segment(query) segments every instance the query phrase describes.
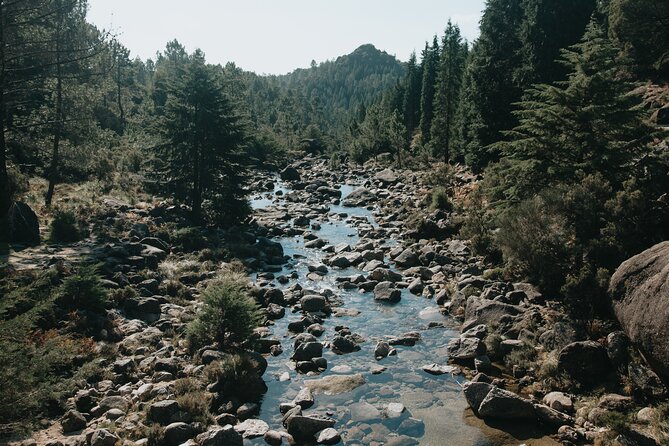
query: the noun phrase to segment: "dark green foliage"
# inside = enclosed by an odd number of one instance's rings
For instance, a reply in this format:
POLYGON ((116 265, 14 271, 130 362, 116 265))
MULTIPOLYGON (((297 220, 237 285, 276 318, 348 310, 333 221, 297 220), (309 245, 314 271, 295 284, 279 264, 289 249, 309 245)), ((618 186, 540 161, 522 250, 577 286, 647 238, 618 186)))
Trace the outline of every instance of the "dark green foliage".
POLYGON ((466 58, 467 47, 462 41, 459 27, 449 22, 442 41, 442 47, 437 75, 434 102, 434 116, 431 126, 430 145, 433 149, 433 153, 440 156, 445 162, 449 162, 452 156, 456 125, 456 115, 460 98, 460 93, 466 58))
POLYGON ((404 124, 408 132, 412 132, 419 127, 421 112, 420 108, 422 87, 422 66, 417 63, 415 51, 411 55, 407 65, 407 74, 405 80, 405 94, 403 102, 403 108, 404 124))
POLYGON ((439 70, 440 54, 440 50, 437 36, 435 35, 431 46, 426 45, 422 55, 422 75, 423 73, 420 104, 421 110, 421 117, 419 126, 421 133, 421 142, 426 145, 431 139, 430 135, 434 113, 435 92, 437 80, 437 74, 439 70))
POLYGON ((50 225, 51 233, 50 232, 51 241, 66 243, 75 242, 81 240, 83 232, 79 227, 79 223, 74 212, 62 209, 58 209, 54 213, 53 219, 50 225))
POLYGON ((56 301, 61 309, 66 309, 75 311, 80 310, 89 310, 95 312, 103 312, 108 302, 108 294, 101 284, 101 278, 97 270, 97 266, 91 265, 83 265, 78 268, 76 273, 64 279, 62 284, 57 292, 56 301))
POLYGON ((557 62, 561 49, 566 48, 580 41, 586 27, 595 10, 596 0, 523 0, 523 18, 519 33, 522 46, 519 51, 522 57, 522 64, 516 68, 515 76, 520 85, 524 88, 535 83, 548 83, 564 79, 568 73, 568 69, 557 62))
POLYGON ((559 55, 560 49, 578 42, 595 7, 594 0, 551 1, 547 0, 490 0, 487 4, 481 22, 481 35, 472 48, 464 76, 456 134, 461 158, 476 170, 480 170, 500 157, 498 148, 490 145, 500 140, 504 131, 514 128, 518 122, 514 112, 516 102, 520 101, 525 90, 535 83, 547 83, 564 78, 569 69, 555 62, 559 55))
POLYGON ((507 158, 513 161, 505 171, 511 183, 502 192, 500 198, 514 200, 530 197, 547 186, 560 182, 570 183, 576 181, 579 175, 600 172, 617 189, 628 176, 634 162, 646 149, 646 145, 652 139, 653 131, 643 120, 643 112, 638 106, 640 99, 630 94, 633 85, 618 76, 618 49, 607 40, 599 26, 592 24, 583 42, 564 52, 564 62, 572 70, 568 81, 554 85, 540 85, 528 91, 528 99, 520 104, 521 109, 517 113, 521 124, 508 134, 512 141, 496 145, 507 158))
POLYGON ((366 112, 364 119, 357 129, 357 137, 351 149, 351 155, 355 161, 362 162, 370 158, 376 159, 379 154, 386 153, 391 153, 396 161, 401 165, 403 152, 407 144, 405 139, 406 129, 398 113, 396 112, 389 112, 379 104, 374 104, 366 112))
POLYGON ((612 0, 609 9, 609 31, 614 40, 635 63, 635 69, 639 74, 658 78, 665 81, 669 78, 669 26, 669 2, 662 0, 612 0))
POLYGON ((168 192, 176 199, 191 206, 193 221, 198 224, 204 221, 216 223, 229 223, 238 221, 248 213, 249 209, 244 190, 246 162, 243 146, 246 138, 244 127, 223 90, 222 80, 216 68, 205 64, 204 53, 197 51, 176 66, 176 76, 169 78, 160 130, 165 142, 160 149, 160 156, 163 180, 168 192))
POLYGON ((203 230, 197 227, 178 228, 171 236, 171 241, 176 248, 183 252, 191 252, 203 249, 207 247, 208 243, 203 230))
POLYGON ((660 203, 662 195, 669 189, 667 174, 669 167, 665 150, 651 146, 656 131, 648 125, 646 112, 638 107, 639 99, 628 92, 634 87, 621 76, 617 49, 607 39, 599 25, 591 23, 582 43, 564 52, 564 61, 570 72, 568 80, 554 85, 540 85, 528 92, 528 99, 519 104, 519 126, 507 134, 511 140, 495 145, 505 157, 489 169, 485 189, 499 217, 498 243, 510 268, 536 282, 549 294, 562 296, 581 317, 605 310, 605 292, 608 276, 622 261, 643 249, 669 237, 669 212, 660 203))
POLYGON ((303 128, 310 124, 316 124, 324 133, 333 135, 341 139, 344 135, 342 131, 350 113, 355 112, 360 105, 371 103, 382 93, 393 86, 405 73, 405 67, 394 57, 377 49, 371 44, 361 46, 351 53, 306 69, 298 69, 286 75, 269 78, 270 84, 290 94, 286 100, 291 102, 289 108, 282 104, 278 109, 269 104, 278 115, 276 119, 287 119, 292 118, 297 126, 303 128), (298 111, 291 118, 287 115, 291 109, 298 111))
POLYGON ((218 343, 221 348, 238 345, 248 339, 260 321, 260 315, 256 304, 247 291, 247 281, 245 277, 239 274, 230 273, 208 286, 202 294, 204 306, 196 318, 188 327, 188 338, 192 349, 196 349, 213 342, 218 343))
POLYGON ((64 291, 71 292, 71 286, 59 285, 61 274, 55 268, 44 272, 4 277, 1 284, 3 296, 0 306, 0 380, 3 384, 0 388, 0 436, 26 430, 40 416, 55 416, 54 410, 58 411, 63 408, 65 398, 71 395, 77 381, 95 376, 100 371, 89 361, 94 358, 95 345, 91 340, 73 333, 64 333, 55 329, 58 321, 54 319, 56 313, 64 313, 67 309, 58 307, 55 303, 60 293, 64 291))
POLYGON ((513 114, 513 103, 521 99, 522 87, 514 76, 515 69, 522 65, 520 53, 521 43, 518 32, 523 16, 521 0, 491 0, 487 2, 480 25, 480 36, 472 50, 468 65, 470 79, 467 83, 469 90, 463 98, 471 103, 461 105, 469 112, 467 116, 469 128, 466 135, 464 153, 476 153, 474 157, 480 166, 484 166, 498 157, 494 151, 490 151, 485 147, 501 139, 501 131, 515 127, 517 121, 513 114))
POLYGON ((440 187, 432 191, 430 203, 430 208, 434 210, 440 210, 449 212, 453 209, 453 205, 448 195, 447 191, 444 188, 440 187))

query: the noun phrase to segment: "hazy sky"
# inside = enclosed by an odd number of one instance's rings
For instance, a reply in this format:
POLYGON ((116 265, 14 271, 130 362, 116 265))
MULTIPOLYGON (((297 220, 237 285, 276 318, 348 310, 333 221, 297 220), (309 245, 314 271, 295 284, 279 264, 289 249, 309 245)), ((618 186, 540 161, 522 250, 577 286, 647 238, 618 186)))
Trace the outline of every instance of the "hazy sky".
POLYGON ((232 61, 242 68, 260 73, 281 74, 300 67, 308 67, 312 59, 319 62, 349 53, 362 44, 371 43, 404 61, 413 50, 420 52, 425 42, 436 33, 441 35, 449 18, 460 25, 464 37, 472 41, 478 34, 478 24, 485 0, 186 0, 90 0, 89 20, 101 28, 110 29, 119 35, 120 41, 132 51, 132 57, 153 58, 157 50, 163 50, 167 41, 177 38, 189 51, 200 48, 205 52, 209 63, 224 63, 232 61))

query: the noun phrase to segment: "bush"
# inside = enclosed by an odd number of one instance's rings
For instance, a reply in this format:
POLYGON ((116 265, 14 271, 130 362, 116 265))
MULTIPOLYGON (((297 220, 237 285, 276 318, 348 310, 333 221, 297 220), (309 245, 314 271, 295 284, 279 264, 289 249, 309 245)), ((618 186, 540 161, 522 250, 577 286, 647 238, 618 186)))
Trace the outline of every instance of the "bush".
POLYGON ((209 410, 211 402, 211 395, 203 391, 198 382, 190 378, 183 378, 176 381, 174 385, 174 391, 177 397, 176 399, 179 405, 180 410, 187 412, 193 421, 202 423, 206 425, 213 423, 213 418, 209 410))
POLYGON ((57 242, 67 243, 79 241, 83 238, 83 231, 81 231, 75 215, 72 211, 64 210, 56 210, 55 214, 50 226, 51 228, 51 233, 50 237, 52 241, 57 242))
POLYGON ((556 193, 545 193, 523 202, 509 210, 500 219, 500 227, 496 240, 502 251, 505 261, 509 267, 520 275, 526 275, 531 282, 538 283, 544 292, 556 294, 562 285, 570 265, 569 244, 573 241, 566 218, 555 207, 556 193))
POLYGON ((222 349, 227 346, 240 344, 249 338, 260 321, 260 313, 255 302, 249 294, 247 288, 247 278, 240 274, 228 273, 207 287, 203 293, 204 307, 190 324, 187 331, 187 337, 192 348, 196 349, 216 341, 222 349))
POLYGON ((432 192, 431 197, 430 208, 433 210, 439 210, 443 211, 448 212, 452 211, 453 205, 445 189, 440 187, 436 189, 432 192))
POLYGON ((472 250, 474 254, 487 256, 495 259, 500 255, 494 242, 492 226, 492 217, 483 198, 483 195, 479 189, 474 189, 470 194, 465 201, 466 217, 463 225, 460 231, 460 235, 464 238, 470 240, 472 250))
POLYGON ((56 301, 61 308, 72 310, 89 310, 95 312, 103 312, 108 302, 108 294, 101 284, 101 278, 98 273, 97 266, 86 265, 79 267, 77 273, 65 279, 57 292, 56 301))
POLYGON ((207 240, 201 229, 194 227, 188 227, 176 230, 171 237, 173 245, 184 252, 198 251, 207 247, 207 240))

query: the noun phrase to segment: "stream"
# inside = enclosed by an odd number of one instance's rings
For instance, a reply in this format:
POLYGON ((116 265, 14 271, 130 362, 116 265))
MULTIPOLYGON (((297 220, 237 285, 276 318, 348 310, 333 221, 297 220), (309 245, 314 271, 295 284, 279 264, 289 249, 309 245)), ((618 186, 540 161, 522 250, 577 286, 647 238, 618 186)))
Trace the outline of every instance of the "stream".
MULTIPOLYGON (((293 351, 293 334, 287 330, 288 323, 300 319, 301 312, 292 313, 289 307, 285 317, 276 321, 271 327, 272 337, 280 340, 284 351, 280 356, 268 358, 269 366, 264 376, 268 389, 262 402, 259 417, 273 428, 281 426, 280 403, 292 401, 302 387, 304 381, 339 374, 362 374, 367 382, 350 392, 337 395, 315 394, 315 405, 304 412, 328 415, 337 421, 335 428, 341 433, 343 445, 386 444, 393 436, 398 438, 391 444, 452 445, 491 445, 501 443, 467 409, 467 404, 461 390, 465 378, 448 374, 436 376, 424 372, 421 366, 433 363, 446 365, 448 356, 445 348, 449 340, 459 335, 459 323, 440 312, 436 302, 410 293, 404 287, 399 304, 389 305, 375 301, 372 292, 362 294, 358 289, 346 290, 337 287, 336 277, 367 274, 354 267, 343 269, 328 267, 329 271, 320 281, 307 279, 309 265, 321 265, 326 254, 323 250, 305 248, 303 236, 274 239, 282 244, 285 254, 292 259, 280 274, 291 275, 295 270, 299 277, 284 285, 274 284, 283 290, 297 283, 306 289, 319 290, 330 289, 343 304, 343 308, 359 310, 360 315, 340 317, 333 315, 324 320, 325 333, 318 339, 322 342, 333 337, 337 325, 345 325, 365 339, 359 351, 338 356, 325 347, 322 354, 328 363, 327 370, 320 375, 310 376, 297 373, 290 357, 293 351), (414 347, 396 346, 397 354, 378 361, 373 358, 377 341, 417 330, 422 338, 414 347), (400 418, 384 418, 384 409, 390 403, 402 403, 406 409, 400 418), (371 374, 371 368, 382 365, 388 369, 379 374, 371 374), (278 377, 287 372, 291 380, 280 381, 278 377), (438 322, 440 326, 428 328, 429 322, 438 322)), ((327 220, 320 229, 312 231, 333 246, 344 242, 353 246, 359 241, 357 225, 375 225, 374 213, 367 209, 331 205, 327 220)), ((282 207, 289 188, 279 180, 273 193, 266 193, 252 201, 253 209, 264 209, 271 206, 282 207)), ((352 185, 342 185, 342 200, 356 188, 352 185)), ((262 438, 244 441, 250 445, 265 445, 262 438)), ((398 244, 397 240, 388 240, 385 246, 398 244)))

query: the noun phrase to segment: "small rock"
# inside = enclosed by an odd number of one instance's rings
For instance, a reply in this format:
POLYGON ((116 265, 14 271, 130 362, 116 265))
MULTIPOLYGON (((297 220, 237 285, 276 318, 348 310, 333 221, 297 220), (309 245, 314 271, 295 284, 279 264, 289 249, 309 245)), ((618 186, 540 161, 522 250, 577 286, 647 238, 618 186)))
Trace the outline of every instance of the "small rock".
POLYGON ((316 438, 316 442, 319 444, 330 445, 334 445, 340 442, 341 438, 340 434, 333 428, 327 428, 317 433, 316 438))

